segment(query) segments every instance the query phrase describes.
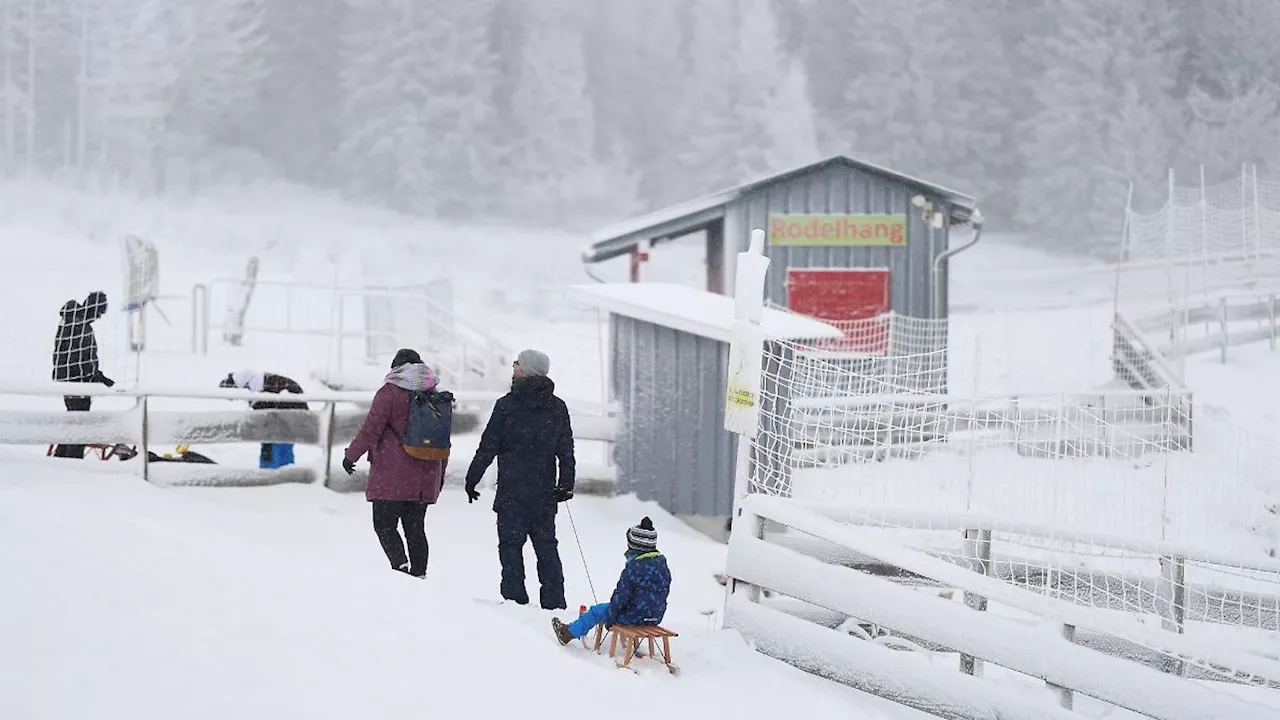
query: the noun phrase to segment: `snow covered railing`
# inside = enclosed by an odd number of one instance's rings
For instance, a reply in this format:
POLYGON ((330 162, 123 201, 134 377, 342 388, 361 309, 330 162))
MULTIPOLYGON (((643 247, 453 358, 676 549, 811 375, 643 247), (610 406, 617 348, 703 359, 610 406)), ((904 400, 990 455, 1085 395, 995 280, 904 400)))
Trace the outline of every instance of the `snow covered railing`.
POLYGON ((1113 319, 1113 349, 1112 362, 1114 371, 1130 385, 1147 390, 1166 388, 1185 388, 1181 373, 1165 355, 1165 348, 1150 338, 1146 332, 1122 313, 1116 313, 1113 319))
POLYGON ((329 353, 338 371, 342 371, 349 341, 359 341, 366 357, 383 361, 399 346, 432 347, 438 373, 457 389, 490 389, 504 387, 515 353, 491 335, 465 322, 444 299, 434 296, 429 285, 394 287, 351 287, 256 278, 256 269, 245 278, 219 278, 193 286, 191 297, 191 353, 207 354, 211 335, 219 331, 225 340, 233 338, 236 345, 245 333, 275 336, 313 336, 328 340, 329 353), (273 322, 246 325, 246 316, 260 318, 268 315, 273 322), (217 306, 226 318, 220 323, 211 320, 211 308, 217 306), (247 313, 252 295, 269 295, 256 301, 257 312, 247 313))
MULTIPOLYGON (((198 474, 198 484, 254 485, 281 482, 318 482, 332 487, 334 455, 353 440, 365 418, 373 394, 368 392, 312 392, 300 394, 257 393, 240 389, 139 387, 124 389, 92 384, 46 382, 17 384, 0 382, 0 395, 57 398, 68 396, 131 399, 134 407, 124 410, 94 410, 86 413, 55 410, 0 409, 0 444, 29 445, 120 443, 137 447, 144 479, 151 481, 159 463, 149 462, 147 453, 174 446, 246 443, 288 443, 320 447, 323 459, 315 469, 296 466, 279 470, 253 470, 182 463, 165 463, 163 474, 179 476, 185 483, 198 474), (267 409, 257 410, 179 409, 172 401, 253 401, 319 403, 319 409, 297 410, 267 409)), ((618 432, 617 406, 568 401, 575 440, 614 443, 618 432)), ((584 491, 606 492, 615 484, 616 469, 580 463, 578 469, 584 491)), ((455 394, 461 404, 491 407, 499 393, 461 391, 455 394)), ((455 415, 455 434, 478 431, 478 427, 458 424, 463 416, 455 415)), ((346 486, 346 478, 337 478, 339 485, 346 486)), ((456 461, 449 475, 456 475, 456 461)))
MULTIPOLYGON (((1275 712, 1198 682, 1090 649, 1074 642, 1076 630, 1087 630, 1143 644, 1176 657, 1273 686, 1280 683, 1280 662, 1223 644, 1149 627, 1130 617, 1079 606, 999 580, 887 540, 880 534, 836 522, 793 500, 754 494, 742 500, 730 544, 726 574, 732 578, 724 623, 754 641, 762 651, 797 666, 923 710, 948 717, 980 718, 1057 718, 1043 695, 1022 695, 965 675, 948 673, 918 662, 912 666, 888 650, 797 619, 759 602, 763 588, 894 631, 933 646, 945 648, 1043 680, 1064 707, 1071 708, 1075 692, 1160 720, 1198 720, 1272 717, 1275 712), (1039 618, 1030 622, 972 609, 936 595, 897 585, 891 579, 839 567, 763 539, 766 519, 914 574, 1039 618)), ((974 517, 956 524, 974 527, 974 517)))
POLYGON ((1115 390, 1073 394, 985 397, 914 393, 859 395, 793 395, 786 417, 796 430, 790 437, 793 451, 788 459, 802 466, 828 466, 869 459, 917 458, 929 453, 950 451, 960 454, 996 449, 1011 449, 1023 456, 1047 458, 1104 457, 1136 458, 1147 453, 1192 449, 1192 392, 1168 387, 1155 391, 1115 390))
POLYGON ((1280 329, 1277 319, 1280 303, 1275 293, 1263 295, 1234 293, 1205 299, 1199 302, 1172 308, 1165 312, 1143 315, 1134 324, 1145 333, 1167 335, 1167 340, 1158 343, 1156 350, 1166 355, 1185 356, 1215 350, 1219 351, 1221 362, 1225 363, 1231 347, 1267 341, 1271 350, 1275 350, 1280 329), (1202 332, 1190 333, 1201 328, 1202 332))

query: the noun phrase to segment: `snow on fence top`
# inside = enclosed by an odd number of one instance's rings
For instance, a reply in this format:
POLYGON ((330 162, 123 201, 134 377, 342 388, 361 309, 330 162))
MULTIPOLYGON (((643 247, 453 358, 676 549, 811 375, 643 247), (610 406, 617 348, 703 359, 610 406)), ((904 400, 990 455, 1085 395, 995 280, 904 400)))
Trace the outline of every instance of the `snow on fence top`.
MULTIPOLYGON (((584 302, 612 313, 727 343, 729 339, 734 319, 734 301, 732 297, 671 283, 604 283, 604 284, 572 286, 571 293, 584 302)), ((766 308, 763 313, 761 325, 767 338, 775 340, 809 340, 842 338, 844 333, 831 325, 802 315, 766 308)))

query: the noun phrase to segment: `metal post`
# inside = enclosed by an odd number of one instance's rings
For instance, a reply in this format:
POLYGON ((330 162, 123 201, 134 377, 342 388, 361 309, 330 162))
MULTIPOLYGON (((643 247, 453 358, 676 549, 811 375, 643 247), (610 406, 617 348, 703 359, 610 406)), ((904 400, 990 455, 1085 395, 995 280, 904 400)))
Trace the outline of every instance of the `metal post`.
POLYGON ((1175 172, 1171 167, 1168 172, 1167 189, 1169 201, 1166 225, 1165 255, 1164 260, 1166 265, 1167 293, 1169 305, 1173 307, 1177 307, 1173 278, 1174 267, 1173 263, 1174 249, 1173 239, 1174 235, 1174 223, 1176 202, 1175 193, 1175 172))
POLYGON ((192 290, 192 294, 190 303, 191 307, 191 354, 198 354, 199 313, 198 308, 199 303, 197 295, 197 289, 200 285, 195 285, 192 290))
POLYGON ((1270 350, 1273 351, 1276 349, 1276 338, 1277 334, 1276 321, 1276 294, 1269 295, 1268 307, 1270 332, 1269 337, 1270 350))
POLYGON ((36 27, 38 20, 35 0, 29 0, 27 10, 27 108, 26 133, 27 137, 26 174, 28 178, 34 178, 34 166, 36 150, 36 133, 35 129, 37 124, 36 109, 36 74, 37 62, 36 49, 37 43, 35 39, 37 35, 36 27))
POLYGON ((1253 167, 1253 190, 1255 233, 1255 273, 1259 273, 1261 260, 1262 248, 1262 226, 1260 212, 1260 205, 1258 193, 1257 168, 1256 163, 1253 167))
POLYGON ((324 487, 329 487, 331 472, 334 435, 334 429, 336 418, 336 402, 326 403, 324 412, 326 419, 322 444, 324 454, 323 463, 323 473, 320 479, 320 484, 324 487))
MULTIPOLYGON (((1201 196, 1200 202, 1201 208, 1201 256, 1204 261, 1201 271, 1202 275, 1202 288, 1207 297, 1209 288, 1208 269, 1208 247, 1209 243, 1207 229, 1207 190, 1204 165, 1200 165, 1200 172, 1201 196)), ((1190 246, 1188 246, 1187 291, 1188 297, 1190 293, 1192 255, 1190 246)))
MULTIPOLYGON (((1074 693, 1072 689, 1054 684, 1046 681, 1046 687, 1055 692, 1058 698, 1059 705, 1063 708, 1069 710, 1074 710, 1074 693)), ((1063 624, 1061 628, 1061 634, 1063 638, 1069 642, 1074 643, 1076 629, 1074 625, 1068 624, 1063 624)))
POLYGON ((705 232, 705 254, 706 288, 708 292, 724 294, 724 259, 726 254, 724 226, 724 221, 720 220, 707 228, 705 232))
POLYGON ((195 284, 192 290, 191 310, 192 334, 192 354, 208 354, 209 315, 207 286, 203 284, 195 284))
POLYGON ((1120 252, 1117 261, 1113 298, 1113 318, 1119 314, 1119 305, 1122 271, 1126 259, 1125 254, 1129 244, 1130 219, 1134 189, 1134 183, 1130 182, 1128 190, 1122 227, 1120 252))
POLYGON ((638 244, 632 247, 629 256, 630 263, 629 270, 629 282, 636 283, 640 282, 640 269, 642 264, 649 259, 649 253, 640 251, 638 244))
POLYGON ((337 356, 336 361, 337 371, 341 374, 343 370, 344 338, 345 330, 345 306, 344 301, 347 296, 338 294, 334 291, 337 298, 337 315, 336 352, 337 356))
POLYGON ((148 404, 148 397, 144 395, 140 397, 141 420, 141 441, 140 453, 142 465, 143 480, 149 482, 149 427, 148 404))
POLYGON ((1220 345, 1221 351, 1221 363, 1226 364, 1228 355, 1228 332, 1227 309, 1227 299, 1224 297, 1219 300, 1219 320, 1221 335, 1221 341, 1220 345))
MULTIPOLYGON (((1241 170, 1241 212, 1243 216, 1248 213, 1247 188, 1247 164, 1242 163, 1241 170)), ((1242 255, 1246 263, 1249 259, 1248 238, 1248 223, 1246 217, 1242 217, 1242 255)))

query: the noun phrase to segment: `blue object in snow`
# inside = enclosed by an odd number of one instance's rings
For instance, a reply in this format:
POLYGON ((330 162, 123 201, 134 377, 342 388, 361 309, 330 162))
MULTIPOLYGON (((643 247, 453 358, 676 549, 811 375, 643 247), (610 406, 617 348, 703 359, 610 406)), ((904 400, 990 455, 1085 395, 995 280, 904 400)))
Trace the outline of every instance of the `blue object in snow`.
POLYGON ((260 456, 260 469, 275 469, 294 464, 294 444, 278 443, 273 444, 264 444, 260 456))

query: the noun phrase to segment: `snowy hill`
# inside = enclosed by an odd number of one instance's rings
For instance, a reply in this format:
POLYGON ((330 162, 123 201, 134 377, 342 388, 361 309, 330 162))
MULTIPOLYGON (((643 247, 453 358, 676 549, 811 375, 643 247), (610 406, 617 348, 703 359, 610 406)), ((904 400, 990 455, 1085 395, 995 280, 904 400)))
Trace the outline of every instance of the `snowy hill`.
MULTIPOLYGON (((464 494, 451 490, 427 513, 432 562, 425 582, 389 571, 373 536, 364 499, 307 487, 224 490, 159 490, 132 477, 51 462, 7 464, 0 485, 0 559, 6 589, 0 598, 0 717, 28 720, 87 718, 257 719, 390 717, 426 713, 488 718, 515 717, 598 718, 621 707, 652 708, 668 717, 702 720, 711 712, 786 716, 803 697, 807 717, 884 719, 926 716, 808 675, 754 653, 733 633, 708 634, 713 620, 702 611, 720 609, 724 591, 711 577, 723 564, 724 549, 651 506, 629 499, 572 501, 576 523, 597 593, 609 593, 621 567, 625 529, 647 514, 653 518, 675 576, 667 624, 681 634, 672 649, 681 677, 640 659, 633 675, 575 645, 560 648, 550 632, 548 611, 496 604, 498 571, 494 517, 486 503, 467 505, 464 494)), ((567 515, 561 511, 558 528, 570 603, 593 601, 567 515)))

